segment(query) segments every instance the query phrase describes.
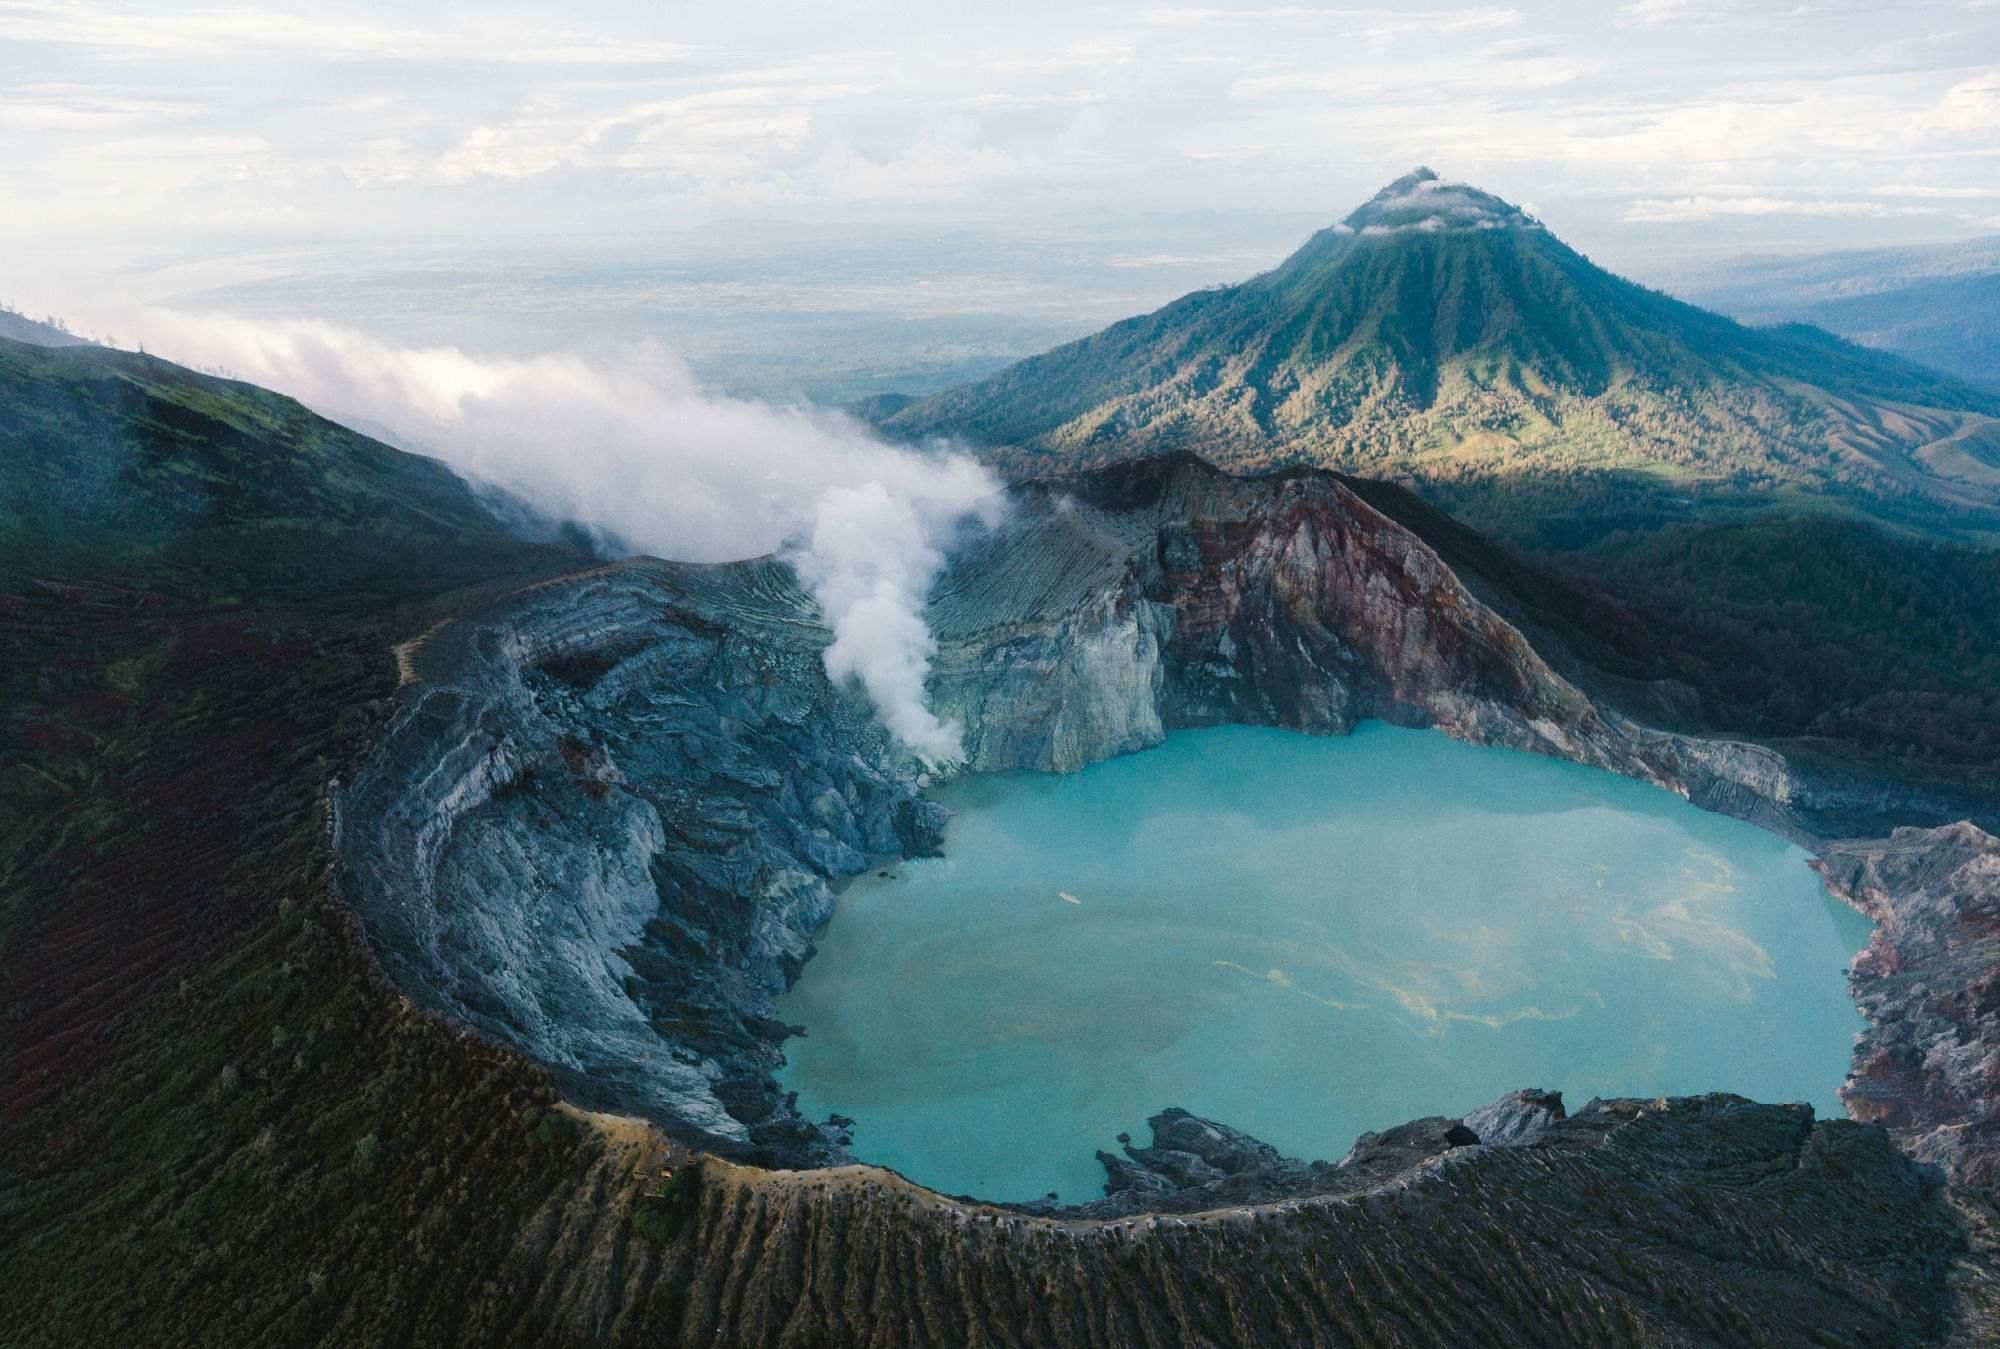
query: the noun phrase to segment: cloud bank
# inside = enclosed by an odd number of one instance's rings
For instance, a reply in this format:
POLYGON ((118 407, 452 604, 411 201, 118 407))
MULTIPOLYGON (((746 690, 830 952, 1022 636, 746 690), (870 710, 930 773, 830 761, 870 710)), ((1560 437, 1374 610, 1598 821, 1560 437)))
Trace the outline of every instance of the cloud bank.
MULTIPOLYGON (((172 4, 165 0, 10 0, 5 7, 11 80, 0 86, 11 190, 0 196, 0 230, 38 245, 0 263, 0 292, 38 286, 54 253, 104 238, 108 255, 170 256, 195 240, 234 248, 266 236, 316 250, 325 239, 537 233, 568 239, 581 215, 609 234, 751 214, 809 225, 908 209, 948 222, 1033 228, 1065 215, 1124 220, 1137 212, 1332 209, 1403 164, 1440 155, 1471 180, 1532 192, 1557 217, 1608 216, 1629 200, 1706 195, 1854 195, 1887 172, 1942 183, 1983 171, 2000 144, 1991 53, 2000 41, 2000 5, 1988 0, 1841 6, 1781 0, 1630 0, 1608 5, 1224 3, 965 7, 947 24, 913 0, 854 7, 579 0, 555 13, 488 5, 481 12, 332 0, 310 7, 172 4)), ((1857 216, 1825 227, 1847 238, 1885 234, 1857 216)))
POLYGON ((961 727, 940 722, 924 704, 924 680, 935 645, 921 613, 954 534, 972 519, 994 520, 1000 485, 983 467, 961 454, 890 447, 843 415, 717 396, 700 388, 683 363, 661 348, 641 345, 603 362, 564 354, 491 358, 448 347, 402 348, 320 321, 265 322, 155 311, 136 324, 150 350, 290 394, 326 416, 444 460, 466 475, 504 487, 554 514, 602 527, 638 550, 678 560, 721 561, 783 551, 821 606, 836 636, 825 657, 830 677, 859 682, 896 739, 933 766, 961 758, 961 727))

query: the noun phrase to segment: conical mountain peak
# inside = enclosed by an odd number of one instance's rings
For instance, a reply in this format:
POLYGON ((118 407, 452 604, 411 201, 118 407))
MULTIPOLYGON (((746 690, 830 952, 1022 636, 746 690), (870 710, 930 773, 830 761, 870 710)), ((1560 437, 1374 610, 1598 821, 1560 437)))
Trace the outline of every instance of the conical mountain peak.
POLYGON ((1427 166, 1419 165, 1410 172, 1393 181, 1378 192, 1376 198, 1407 195, 1416 191, 1425 184, 1438 184, 1444 182, 1442 175, 1427 166))
POLYGON ((1491 194, 1420 168, 1390 183, 1340 224, 1321 230, 1281 265, 1232 287, 1201 291, 978 381, 902 407, 885 424, 910 439, 961 436, 1022 474, 1168 451, 1192 451, 1230 470, 1310 463, 1366 475, 1407 477, 1432 486, 1473 524, 1524 539, 1552 539, 1571 526, 1527 520, 1524 510, 1570 521, 1568 501, 1621 503, 1601 516, 1609 529, 1683 520, 1717 500, 1747 509, 1823 496, 1877 501, 1884 518, 1919 519, 1930 507, 2000 521, 2000 397, 1806 330, 1754 330, 1617 277, 1566 246, 1527 212, 1491 194))
POLYGON ((1540 222, 1513 204, 1473 186, 1444 179, 1432 169, 1421 166, 1391 182, 1345 219, 1343 229, 1361 234, 1468 232, 1502 229, 1542 229, 1540 222))

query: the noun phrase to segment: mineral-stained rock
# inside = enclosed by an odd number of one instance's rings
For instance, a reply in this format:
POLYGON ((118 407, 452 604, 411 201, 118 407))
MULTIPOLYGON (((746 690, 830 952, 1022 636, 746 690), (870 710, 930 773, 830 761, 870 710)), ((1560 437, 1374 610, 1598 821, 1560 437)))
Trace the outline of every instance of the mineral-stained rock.
POLYGON ((1854 1118, 1884 1124, 1915 1156, 1938 1163, 1964 1179, 1989 1185, 2000 1179, 2000 840, 1967 822, 1933 829, 1899 828, 1886 840, 1837 843, 1825 848, 1820 866, 1829 886, 1877 921, 1875 936, 1850 969, 1850 983, 1869 1024, 1858 1041, 1853 1075, 1841 1096, 1854 1118))
POLYGON ((1426 544, 1375 510, 1332 475, 1311 473, 1242 481, 1181 456, 1027 485, 1015 492, 1009 517, 996 531, 960 550, 934 592, 929 612, 940 646, 931 684, 934 705, 965 722, 970 768, 1070 769, 1158 741, 1169 728, 1233 722, 1342 733, 1364 716, 1437 726, 1463 738, 1554 753, 1656 777, 1577 689, 1555 674, 1504 619, 1472 597, 1426 544))

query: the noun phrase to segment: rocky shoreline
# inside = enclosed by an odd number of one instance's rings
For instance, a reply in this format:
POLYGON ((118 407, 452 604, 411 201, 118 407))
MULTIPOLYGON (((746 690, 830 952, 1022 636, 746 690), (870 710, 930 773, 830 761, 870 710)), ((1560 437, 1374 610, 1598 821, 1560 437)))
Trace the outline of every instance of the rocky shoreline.
POLYGON ((1149 1119, 1152 1142, 1142 1149, 1121 1134, 1122 1154, 1096 1153, 1108 1176, 1105 1199, 1074 1205, 1067 1212, 1094 1217, 1115 1217, 1150 1212, 1196 1212, 1303 1197, 1354 1194, 1463 1147, 1558 1145, 1583 1137, 1603 1117, 1631 1118, 1630 1103, 1589 1102, 1572 1124, 1558 1092, 1521 1088, 1459 1118, 1429 1117, 1361 1136, 1339 1162, 1303 1161, 1282 1156, 1273 1147, 1225 1124, 1172 1107, 1149 1119))
MULTIPOLYGON (((691 1144, 759 1165, 814 1166, 848 1160, 842 1128, 803 1120, 770 1079, 791 1029, 773 1017, 772 996, 796 976, 831 905, 831 884, 887 857, 936 851, 943 815, 922 797, 923 767, 888 740, 855 694, 828 684, 818 655, 830 636, 785 566, 764 560, 709 568, 638 560, 523 591, 441 624, 416 655, 384 743, 338 798, 339 881, 390 976, 413 1001, 546 1062, 580 1104, 644 1115, 691 1144)), ((1932 818, 1936 807, 1876 781, 1751 744, 1656 729, 1581 691, 1421 538, 1326 472, 1235 478, 1180 456, 1013 488, 1006 521, 959 550, 932 597, 934 708, 965 723, 969 770, 1067 770, 1159 742, 1173 728, 1240 722, 1335 734, 1373 717, 1583 762, 1654 783, 1813 846, 1831 885, 1882 927, 1852 978, 1870 1023, 1846 1097, 1853 1110, 1958 1177, 1990 1179, 1996 1151, 1989 1059, 2000 1032, 1989 988, 1993 840, 1970 826, 1900 832, 1878 843, 1827 843, 1833 831, 1889 814, 1932 818)), ((1112 1209, 1161 1211, 1241 1192, 1266 1203, 1332 1168, 1271 1157, 1231 1171, 1185 1141, 1195 1125, 1218 1131, 1235 1158, 1265 1157, 1255 1141, 1171 1111, 1157 1119, 1154 1145, 1106 1159, 1112 1209)), ((1460 1129, 1421 1122, 1381 1135, 1383 1148, 1429 1147, 1460 1129)))
POLYGON ((1929 829, 1899 828, 1888 839, 1830 844, 1817 864, 1831 891, 1874 919, 1877 930, 1850 970, 1850 987, 1869 1024, 1856 1046, 1853 1070, 1841 1098, 1854 1119, 1884 1125, 1911 1156, 1940 1165, 1961 1181, 1989 1186, 2000 1180, 2000 840, 1968 822, 1929 829))

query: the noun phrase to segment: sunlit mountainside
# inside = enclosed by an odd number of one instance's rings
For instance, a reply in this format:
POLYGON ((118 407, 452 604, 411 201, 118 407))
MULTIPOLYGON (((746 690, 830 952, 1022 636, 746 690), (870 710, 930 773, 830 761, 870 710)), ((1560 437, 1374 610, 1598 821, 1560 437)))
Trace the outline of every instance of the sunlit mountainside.
POLYGON ((1942 532, 1986 534, 2000 519, 2000 395, 1802 325, 1755 329, 1616 277, 1567 246, 1539 220, 1499 198, 1420 169, 1392 183, 1340 223, 1319 232, 1279 267, 1235 286, 1203 290, 970 384, 893 410, 883 424, 904 436, 962 435, 1021 474, 1183 448, 1238 469, 1305 463, 1426 483, 1478 524, 1536 543, 1571 543, 1586 517, 1585 535, 1803 498, 1942 532))

